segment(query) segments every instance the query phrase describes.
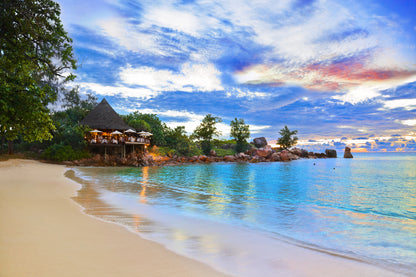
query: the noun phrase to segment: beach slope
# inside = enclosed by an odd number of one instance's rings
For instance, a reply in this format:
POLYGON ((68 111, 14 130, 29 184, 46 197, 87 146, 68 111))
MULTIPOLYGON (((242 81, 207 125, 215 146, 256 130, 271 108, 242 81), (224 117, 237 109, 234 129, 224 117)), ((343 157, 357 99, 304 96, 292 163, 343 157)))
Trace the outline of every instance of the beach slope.
POLYGON ((118 225, 107 223, 81 213, 81 208, 69 198, 75 195, 78 188, 77 184, 64 177, 65 167, 60 165, 43 164, 39 162, 26 160, 11 160, 0 163, 0 218, 1 222, 0 235, 0 276, 4 277, 33 276, 40 276, 44 277, 53 276, 101 276, 223 276, 208 266, 190 259, 185 258, 167 250, 159 244, 145 240, 118 225))

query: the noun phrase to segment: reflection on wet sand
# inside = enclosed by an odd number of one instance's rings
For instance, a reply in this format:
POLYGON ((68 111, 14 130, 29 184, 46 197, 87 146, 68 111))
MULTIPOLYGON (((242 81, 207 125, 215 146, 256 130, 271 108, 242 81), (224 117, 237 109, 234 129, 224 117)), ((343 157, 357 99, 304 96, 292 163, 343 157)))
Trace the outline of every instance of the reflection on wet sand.
POLYGON ((121 210, 107 204, 99 198, 100 194, 94 187, 94 184, 88 181, 82 179, 76 176, 73 170, 68 170, 65 174, 65 176, 81 184, 82 188, 78 191, 76 196, 72 197, 74 201, 83 207, 86 214, 94 216, 105 221, 121 224, 136 232, 144 233, 151 230, 150 226, 152 223, 148 220, 137 214, 129 214, 122 211, 121 210))

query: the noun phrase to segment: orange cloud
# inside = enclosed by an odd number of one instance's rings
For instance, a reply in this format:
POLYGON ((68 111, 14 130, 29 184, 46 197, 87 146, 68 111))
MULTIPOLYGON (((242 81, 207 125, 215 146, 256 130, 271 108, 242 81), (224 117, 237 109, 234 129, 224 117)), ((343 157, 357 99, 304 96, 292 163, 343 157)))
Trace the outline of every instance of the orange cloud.
POLYGON ((242 83, 256 85, 283 86, 284 85, 297 85, 311 90, 320 91, 328 91, 341 92, 350 90, 366 84, 373 86, 378 83, 383 84, 388 84, 390 80, 404 80, 409 77, 416 76, 416 70, 386 69, 376 69, 366 67, 364 62, 360 60, 351 60, 353 59, 340 62, 310 64, 302 67, 288 66, 280 64, 270 66, 266 65, 256 65, 245 68, 234 75, 237 82, 242 83))

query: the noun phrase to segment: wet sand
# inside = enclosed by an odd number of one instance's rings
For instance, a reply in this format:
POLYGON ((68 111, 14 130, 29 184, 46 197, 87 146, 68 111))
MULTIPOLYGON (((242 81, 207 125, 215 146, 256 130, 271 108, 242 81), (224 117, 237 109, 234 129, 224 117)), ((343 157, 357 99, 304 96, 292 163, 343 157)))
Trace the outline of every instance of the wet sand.
MULTIPOLYGON (((154 242, 148 241, 120 226, 102 221, 81 212, 82 208, 71 199, 80 188, 78 184, 64 177, 66 167, 25 160, 11 160, 0 163, 0 218, 1 222, 0 235, 0 277, 15 276, 153 276, 225 276, 209 266, 176 254, 154 242)), ((282 242, 275 250, 279 257, 273 261, 276 276, 400 276, 392 272, 360 262, 291 245, 282 242)))

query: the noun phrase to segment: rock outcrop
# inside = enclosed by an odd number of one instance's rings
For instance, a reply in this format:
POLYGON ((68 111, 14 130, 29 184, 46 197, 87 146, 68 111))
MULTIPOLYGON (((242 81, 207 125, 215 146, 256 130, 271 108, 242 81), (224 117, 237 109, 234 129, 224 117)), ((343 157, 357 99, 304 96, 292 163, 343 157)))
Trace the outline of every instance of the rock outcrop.
POLYGON ((325 152, 327 158, 337 158, 337 153, 335 149, 326 149, 325 152))
MULTIPOLYGON (((255 148, 248 150, 244 153, 238 153, 234 155, 228 155, 223 157, 219 157, 212 152, 210 156, 203 155, 190 157, 166 156, 144 153, 137 155, 130 154, 125 157, 120 157, 120 155, 105 155, 96 155, 92 158, 79 160, 71 162, 65 162, 66 165, 85 166, 158 166, 184 164, 195 163, 231 162, 247 162, 251 163, 268 162, 287 161, 296 160, 302 158, 316 159, 319 158, 330 158, 337 157, 336 151, 331 149, 326 149, 324 153, 320 153, 308 152, 304 149, 294 148, 277 152, 268 145, 261 148, 255 148)), ((350 148, 346 149, 346 153, 350 153, 350 148)))
POLYGON ((267 144, 267 139, 266 141, 265 137, 258 137, 260 138, 255 138, 254 137, 253 142, 256 148, 262 148, 266 146, 267 144))
POLYGON ((353 156, 351 152, 351 148, 347 147, 345 147, 344 154, 344 158, 353 158, 353 156))
POLYGON ((289 151, 293 154, 303 158, 308 158, 308 156, 309 154, 307 150, 303 149, 295 148, 293 148, 289 151))
POLYGON ((253 149, 251 152, 253 156, 257 156, 267 158, 271 157, 271 156, 274 152, 271 148, 270 146, 266 145, 266 147, 257 149, 253 149))
POLYGON ((289 152, 288 150, 282 150, 280 153, 281 162, 282 161, 290 161, 289 152))
POLYGON ((236 161, 236 157, 232 155, 228 155, 223 157, 223 161, 228 162, 234 162, 236 161))

